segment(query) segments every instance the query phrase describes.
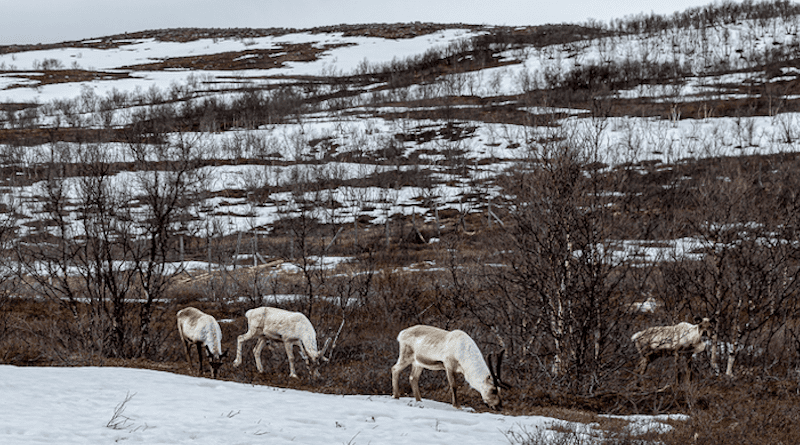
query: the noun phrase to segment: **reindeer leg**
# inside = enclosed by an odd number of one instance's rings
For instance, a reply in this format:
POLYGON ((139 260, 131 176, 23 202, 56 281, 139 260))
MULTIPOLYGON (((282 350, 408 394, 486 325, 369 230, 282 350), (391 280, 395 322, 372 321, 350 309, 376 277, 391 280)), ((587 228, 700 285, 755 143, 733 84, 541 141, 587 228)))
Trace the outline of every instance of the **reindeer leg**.
POLYGON ((215 360, 214 356, 210 349, 206 345, 207 360, 212 379, 217 379, 217 370, 219 365, 215 360))
POLYGON ((676 379, 675 382, 678 386, 681 382, 681 376, 684 372, 681 359, 681 355, 677 350, 673 353, 675 364, 675 375, 676 379))
POLYGON ((452 395, 452 404, 455 408, 459 408, 459 405, 457 395, 456 381, 454 372, 452 368, 448 368, 444 371, 446 371, 447 378, 452 395))
POLYGON ((185 352, 187 363, 188 361, 190 372, 192 369, 191 360, 190 356, 189 343, 186 339, 183 339, 183 344, 185 352))
POLYGON ((691 366, 692 362, 691 360, 691 356, 688 356, 686 360, 686 383, 690 385, 692 378, 692 371, 691 366))
POLYGON ((203 372, 202 370, 203 364, 203 360, 202 347, 200 343, 198 342, 199 343, 195 343, 197 349, 198 355, 198 376, 202 376, 203 372))
POLYGON ((305 351, 305 346, 302 342, 298 342, 298 349, 300 356, 306 364, 307 370, 311 373, 315 375, 315 377, 319 377, 318 370, 311 370, 311 364, 309 360, 309 356, 306 350, 305 351))
POLYGON ((649 355, 643 354, 639 360, 636 370, 636 372, 639 377, 636 382, 636 386, 639 387, 642 385, 642 378, 645 373, 650 361, 649 355))
POLYGON ((412 354, 409 348, 404 347, 401 351, 397 362, 391 369, 392 374, 392 378, 393 398, 396 399, 400 397, 399 382, 399 374, 407 367, 411 364, 410 358, 412 354))
POLYGON ((295 378, 299 378, 296 373, 294 363, 294 355, 293 351, 294 343, 286 341, 288 342, 284 342, 285 347, 289 363, 290 369, 290 377, 295 378))
POLYGON ((649 364, 650 359, 649 356, 645 355, 640 358, 639 363, 637 369, 637 373, 641 375, 643 375, 645 372, 649 364))
MULTIPOLYGON (((684 385, 688 385, 691 380, 691 367, 690 369, 691 361, 691 356, 686 354, 680 354, 680 358, 676 352, 676 373, 679 369, 683 374, 683 381, 684 385), (678 362, 679 358, 681 362, 678 362)), ((680 383, 680 381, 677 382, 680 383)))
POLYGON ((257 368, 260 373, 263 373, 263 368, 261 355, 263 347, 266 343, 266 337, 260 337, 257 342, 253 350, 254 355, 257 368))
POLYGON ((398 363, 392 367, 392 378, 393 398, 399 399, 400 395, 399 384, 399 373, 408 366, 406 364, 402 364, 398 363))
POLYGON ((421 366, 414 365, 412 364, 411 374, 409 378, 412 389, 416 401, 421 401, 421 394, 419 388, 419 378, 423 369, 421 366))
POLYGON ((244 343, 248 341, 256 335, 257 330, 252 328, 253 327, 248 327, 248 331, 244 334, 237 336, 237 349, 236 358, 233 364, 237 368, 242 362, 242 348, 244 343))

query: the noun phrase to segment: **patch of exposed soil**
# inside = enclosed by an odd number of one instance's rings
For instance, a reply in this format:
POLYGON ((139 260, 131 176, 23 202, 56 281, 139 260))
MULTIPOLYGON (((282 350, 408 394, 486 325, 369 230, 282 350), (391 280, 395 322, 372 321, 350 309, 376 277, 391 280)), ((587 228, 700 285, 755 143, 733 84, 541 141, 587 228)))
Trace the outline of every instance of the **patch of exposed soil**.
POLYGON ((0 144, 7 144, 11 146, 32 146, 61 141, 66 142, 87 143, 110 142, 118 142, 127 140, 124 130, 116 129, 65 128, 48 128, 14 129, 0 128, 0 144))
POLYGON ((316 60, 319 55, 331 49, 349 45, 344 44, 317 46, 311 43, 291 44, 287 43, 277 48, 267 49, 258 49, 185 57, 169 58, 159 62, 122 67, 122 69, 141 70, 187 69, 196 70, 233 70, 256 69, 270 69, 283 67, 286 62, 308 62, 316 60))
MULTIPOLYGON (((13 74, 15 77, 28 79, 37 82, 41 85, 75 82, 85 82, 97 80, 116 80, 130 77, 129 73, 116 72, 93 71, 70 69, 58 70, 47 70, 39 72, 26 72, 22 73, 10 71, 0 71, 0 74, 13 74)), ((23 87, 30 87, 30 84, 18 84, 7 87, 9 89, 23 87)))

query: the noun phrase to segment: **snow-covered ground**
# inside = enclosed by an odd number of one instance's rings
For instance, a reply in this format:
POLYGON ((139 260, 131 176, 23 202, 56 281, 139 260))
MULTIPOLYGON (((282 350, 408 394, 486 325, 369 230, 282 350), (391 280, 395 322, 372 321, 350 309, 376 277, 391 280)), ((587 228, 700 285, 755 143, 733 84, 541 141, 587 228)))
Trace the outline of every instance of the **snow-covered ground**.
POLYGON ((61 48, 6 54, 0 54, 0 71, 18 71, 22 74, 40 72, 36 69, 44 60, 57 61, 64 67, 100 71, 129 72, 130 78, 122 80, 102 80, 46 85, 39 88, 8 88, 15 85, 27 85, 25 77, 10 73, 0 74, 0 101, 36 101, 40 103, 59 98, 79 96, 83 87, 88 86, 101 96, 114 89, 121 90, 147 89, 152 85, 167 87, 172 83, 184 83, 188 77, 200 73, 213 78, 235 79, 239 82, 269 76, 283 76, 349 74, 365 61, 374 64, 380 64, 417 55, 432 47, 442 46, 456 40, 476 36, 475 32, 464 29, 450 29, 409 39, 391 39, 358 36, 350 37, 337 33, 301 33, 245 39, 203 39, 186 42, 169 42, 147 39, 121 41, 120 47, 105 49, 81 48, 61 48), (267 70, 262 69, 230 71, 207 70, 203 71, 188 70, 140 71, 123 67, 160 62, 167 59, 230 52, 277 49, 288 43, 293 44, 311 43, 318 48, 334 45, 339 47, 325 51, 317 60, 309 62, 289 62, 283 67, 267 70))
MULTIPOLYGON (((588 432, 592 427, 539 416, 509 416, 491 413, 476 413, 467 408, 457 410, 448 404, 424 399, 419 403, 407 397, 396 400, 387 395, 373 396, 353 395, 341 396, 199 378, 151 370, 104 367, 59 368, 55 367, 19 367, 0 365, 0 444, 97 444, 120 443, 172 444, 191 443, 226 444, 443 444, 480 445, 509 443, 507 434, 547 430, 556 426, 588 432)), ((630 417, 632 429, 665 429, 664 417, 630 417)))
MULTIPOLYGON (((336 205, 312 215, 323 223, 347 224, 364 215, 378 225, 397 215, 413 215, 429 222, 435 220, 433 210, 455 209, 463 214, 486 205, 486 201, 468 201, 465 194, 492 200, 503 191, 485 184, 515 161, 536 156, 536 145, 526 141, 569 138, 575 145, 597 143, 591 150, 592 160, 612 165, 650 160, 671 164, 684 159, 800 151, 800 113, 790 112, 769 116, 737 117, 715 116, 711 109, 706 116, 680 116, 680 106, 676 106, 672 120, 632 115, 598 119, 587 118, 586 110, 554 109, 519 104, 519 108, 533 114, 563 113, 559 128, 480 122, 462 122, 473 129, 463 140, 450 141, 443 137, 417 141, 395 137, 442 127, 443 122, 415 118, 384 119, 371 113, 370 87, 345 110, 325 108, 298 118, 299 122, 265 125, 258 129, 173 135, 190 140, 199 153, 219 159, 257 159, 274 156, 290 165, 250 163, 206 167, 197 172, 209 179, 203 186, 211 192, 287 186, 299 176, 315 181, 360 179, 388 171, 416 168, 429 171, 439 183, 395 187, 345 186, 305 193, 304 201, 323 199, 336 205), (408 157, 418 156, 420 166, 395 166, 375 160, 389 146, 408 157), (447 152, 463 152, 464 168, 457 171, 448 168, 447 152), (364 162, 318 162, 326 156, 360 159, 364 162), (330 153, 318 148, 312 141, 329 141, 330 153)), ((0 102, 36 102, 43 105, 39 124, 50 125, 63 113, 51 104, 55 100, 95 103, 115 90, 146 96, 152 88, 166 93, 175 85, 190 85, 192 101, 215 95, 229 98, 237 93, 212 90, 225 85, 292 83, 295 76, 336 76, 422 54, 477 35, 479 31, 456 28, 405 39, 299 32, 280 36, 204 39, 187 42, 172 42, 149 39, 126 40, 111 48, 64 48, 0 54, 0 102), (286 44, 311 44, 322 50, 315 61, 287 63, 281 68, 230 71, 185 69, 148 72, 134 66, 173 58, 279 48, 286 44), (25 77, 46 61, 57 61, 61 66, 127 73, 129 78, 39 85, 25 77)), ((630 90, 609 93, 618 98, 644 97, 669 109, 671 101, 685 102, 724 97, 720 84, 743 84, 767 76, 755 63, 766 48, 789 47, 796 42, 800 18, 790 17, 764 21, 744 21, 702 30, 690 29, 670 30, 650 35, 631 35, 589 39, 565 44, 510 49, 501 55, 510 64, 441 78, 439 82, 405 87, 411 99, 431 95, 505 96, 519 94, 535 81, 541 86, 544 72, 565 72, 581 64, 644 60, 665 63, 675 60, 690 65, 692 74, 676 85, 642 85, 630 90), (724 62, 737 73, 711 76, 704 75, 705 66, 724 62)), ((258 203, 245 197, 211 197, 190 210, 197 222, 186 230, 203 237, 212 228, 222 235, 268 227, 295 211, 297 196, 276 190, 258 203)), ((49 218, 39 201, 44 182, 26 186, 9 185, 0 200, 19 203, 20 224, 49 218)), ((132 203, 149 172, 120 172, 108 183, 125 187, 132 203)), ((32 166, 51 156, 53 144, 26 148, 19 162, 32 166)), ((131 152, 121 143, 104 144, 108 162, 131 160, 131 152)), ((80 209, 76 185, 80 177, 64 181, 72 210, 80 209)), ((115 126, 127 123, 136 105, 128 103, 126 108, 112 109, 115 126)), ((785 69, 775 80, 797 77, 796 70, 785 69)), ((98 125, 86 110, 82 125, 98 125)), ((54 148, 80 151, 73 144, 61 143, 54 148)), ((145 206, 132 210, 135 216, 145 215, 145 206)), ((775 97, 776 107, 789 96, 775 97)), ((21 236, 32 229, 22 225, 21 236)))

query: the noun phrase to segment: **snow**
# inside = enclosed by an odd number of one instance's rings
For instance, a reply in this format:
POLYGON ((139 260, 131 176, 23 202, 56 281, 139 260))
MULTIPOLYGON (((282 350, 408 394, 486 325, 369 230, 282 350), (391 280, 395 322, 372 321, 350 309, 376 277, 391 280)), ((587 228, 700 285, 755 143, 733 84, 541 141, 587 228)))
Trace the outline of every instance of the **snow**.
POLYGON ((83 86, 88 84, 99 95, 104 96, 114 89, 122 91, 146 90, 153 84, 165 90, 172 83, 184 83, 188 77, 201 73, 219 79, 236 77, 238 81, 255 79, 267 76, 291 76, 341 74, 353 73, 363 61, 378 65, 418 55, 432 47, 445 45, 455 40, 472 37, 477 33, 464 29, 449 29, 409 39, 387 39, 375 37, 345 36, 340 33, 301 33, 245 39, 202 39, 186 42, 174 42, 145 39, 127 42, 115 48, 98 49, 88 48, 61 48, 5 54, 0 54, 0 71, 31 70, 45 60, 57 60, 66 68, 74 67, 97 71, 128 72, 131 78, 127 79, 44 85, 36 88, 8 88, 13 85, 37 86, 19 76, 21 72, 0 74, 0 102, 45 102, 60 98, 78 96, 83 86), (232 71, 196 70, 140 71, 124 68, 137 65, 160 62, 167 59, 253 50, 267 50, 279 48, 285 43, 295 44, 310 43, 319 48, 329 45, 345 45, 322 52, 316 60, 308 62, 287 62, 283 68, 232 71))
MULTIPOLYGON (((559 128, 478 122, 465 122, 476 130, 457 143, 440 138, 422 142, 404 141, 399 149, 426 162, 414 167, 426 170, 441 183, 433 185, 384 187, 342 187, 305 193, 274 192, 259 202, 245 198, 209 197, 190 210, 196 222, 187 228, 192 234, 203 237, 212 226, 226 234, 267 226, 294 213, 301 197, 310 202, 322 196, 338 203, 331 211, 320 209, 313 216, 324 223, 347 224, 365 215, 374 224, 381 224, 395 215, 412 213, 429 222, 434 220, 432 206, 466 213, 486 203, 461 201, 463 196, 476 191, 490 201, 501 192, 497 187, 478 185, 503 173, 504 168, 519 160, 536 157, 536 144, 527 147, 524 141, 570 137, 578 144, 596 140, 599 146, 591 160, 612 165, 652 160, 669 164, 689 158, 794 152, 800 150, 797 124, 800 113, 788 112, 772 116, 728 117, 703 116, 669 106, 673 100, 699 100, 713 85, 740 84, 766 78, 762 69, 752 63, 753 57, 774 43, 793 44, 800 17, 763 22, 750 21, 704 30, 670 30, 646 36, 621 36, 505 51, 503 58, 509 65, 453 75, 453 80, 407 87, 409 98, 445 93, 490 96, 517 95, 549 71, 565 71, 581 64, 644 59, 652 61, 688 60, 705 37, 715 51, 689 60, 692 73, 679 85, 645 85, 612 93, 618 97, 646 97, 674 113, 672 120, 630 115, 593 120, 584 110, 519 105, 531 114, 563 114, 559 128), (735 73, 712 76, 703 74, 702 63, 714 64, 726 59, 735 73), (446 150, 464 152, 464 175, 447 168, 446 150)), ((122 40, 115 49, 63 48, 0 55, 0 102, 47 102, 56 99, 79 100, 93 91, 98 99, 115 90, 142 93, 154 88, 166 93, 174 85, 186 86, 195 101, 215 94, 224 101, 236 95, 211 89, 243 84, 292 83, 291 76, 351 74, 366 64, 374 66, 415 56, 477 34, 460 27, 404 40, 305 32, 256 38, 204 39, 188 42, 165 42, 152 39, 122 40), (123 67, 194 55, 281 48, 285 43, 308 43, 325 50, 316 61, 288 63, 282 68, 230 71, 208 70, 140 71, 123 67), (63 67, 77 66, 106 71, 127 71, 131 78, 42 85, 23 78, 47 60, 58 60, 63 67)), ((443 122, 412 118, 384 119, 370 115, 370 93, 363 93, 344 113, 324 109, 297 122, 264 126, 256 130, 175 134, 198 148, 198 156, 225 159, 280 159, 293 165, 221 165, 204 167, 195 172, 209 180, 202 186, 212 192, 286 186, 297 178, 348 180, 373 176, 393 169, 410 170, 411 166, 392 166, 370 156, 397 142, 394 135, 439 128, 443 122), (317 162, 335 155, 350 155, 365 162, 317 162), (330 149, 308 143, 313 140, 328 140, 330 149)), ((9 187, 2 199, 19 199, 21 222, 49 217, 36 199, 44 183, 9 187)), ((135 198, 149 172, 119 172, 109 183, 135 198)), ((77 177, 65 180, 69 192, 71 233, 81 234, 77 177)), ((44 145, 26 149, 22 161, 29 166, 49 157, 53 147, 44 145)), ((132 155, 123 143, 105 143, 109 162, 132 160, 132 155)), ((677 240, 674 249, 642 249, 647 258, 664 258, 671 252, 690 254, 681 248, 697 242, 677 240)), ((120 126, 128 121, 135 106, 115 110, 112 122, 120 126)), ((41 122, 52 124, 60 113, 51 107, 41 122)), ((143 205, 131 210, 137 217, 147 212, 143 205)), ((797 74, 797 70, 783 69, 782 79, 797 74)), ((86 113, 83 119, 92 126, 93 117, 86 113)), ((715 90, 710 97, 722 97, 725 93, 715 90)), ((23 225, 21 236, 34 229, 23 225)), ((383 110, 402 112, 400 106, 383 110)), ((58 147, 75 147, 65 142, 58 147)))
MULTIPOLYGON (((158 444, 204 443, 335 444, 479 444, 508 443, 505 433, 526 431, 557 426, 566 427, 580 425, 540 416, 510 416, 492 413, 475 413, 468 408, 456 409, 446 403, 427 400, 418 402, 406 397, 396 400, 387 395, 331 395, 188 376, 152 370, 108 367, 20 367, 0 365, 0 392, 5 400, 0 406, 0 442, 7 444, 75 444, 116 442, 158 444)), ((642 421, 664 427, 655 417, 643 417, 642 421)))

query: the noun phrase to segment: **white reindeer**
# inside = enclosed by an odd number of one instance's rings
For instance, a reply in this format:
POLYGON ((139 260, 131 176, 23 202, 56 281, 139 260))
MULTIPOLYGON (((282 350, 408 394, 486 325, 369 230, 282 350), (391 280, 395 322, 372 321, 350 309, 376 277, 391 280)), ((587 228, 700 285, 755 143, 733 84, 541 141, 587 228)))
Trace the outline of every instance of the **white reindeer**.
POLYGON ((398 361, 392 368, 393 397, 398 399, 400 395, 398 378, 401 371, 412 364, 410 380, 413 393, 417 401, 421 401, 419 386, 419 377, 423 369, 446 371, 452 397, 453 407, 459 408, 456 390, 455 373, 462 373, 469 385, 480 393, 485 404, 495 411, 503 407, 499 392, 500 387, 509 390, 510 386, 500 380, 500 374, 503 351, 501 351, 493 370, 490 358, 488 367, 479 348, 470 336, 461 330, 448 331, 430 326, 418 325, 402 330, 397 337, 400 351, 398 361))
POLYGON ((695 354, 704 351, 706 346, 705 340, 710 337, 715 320, 714 319, 695 317, 695 324, 684 322, 671 326, 655 326, 635 333, 631 338, 641 357, 637 369, 638 374, 644 374, 650 362, 659 357, 674 354, 677 363, 680 354, 695 354))
POLYGON ((327 340, 322 350, 317 349, 316 331, 306 316, 298 312, 294 312, 272 307, 259 307, 247 311, 245 315, 248 323, 248 331, 237 338, 237 354, 233 366, 238 367, 242 361, 242 344, 254 337, 258 337, 257 343, 253 350, 258 371, 263 373, 263 368, 261 360, 261 352, 267 340, 282 342, 285 346, 290 368, 290 377, 298 378, 295 370, 293 349, 295 345, 299 347, 300 353, 307 365, 313 369, 313 375, 319 377, 319 360, 328 361, 324 354, 331 339, 327 340))
POLYGON ((222 364, 222 358, 227 357, 227 351, 221 352, 221 329, 215 318, 193 307, 187 307, 177 312, 177 323, 178 331, 184 347, 187 361, 191 370, 190 344, 196 344, 198 355, 198 375, 202 375, 203 359, 202 346, 205 346, 206 353, 213 378, 217 377, 218 370, 222 364))

